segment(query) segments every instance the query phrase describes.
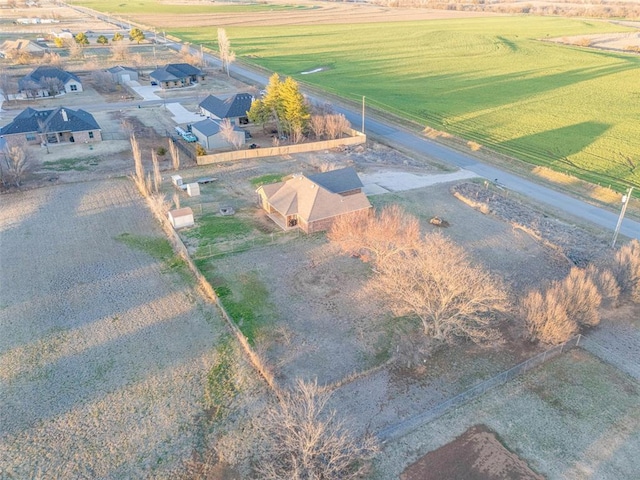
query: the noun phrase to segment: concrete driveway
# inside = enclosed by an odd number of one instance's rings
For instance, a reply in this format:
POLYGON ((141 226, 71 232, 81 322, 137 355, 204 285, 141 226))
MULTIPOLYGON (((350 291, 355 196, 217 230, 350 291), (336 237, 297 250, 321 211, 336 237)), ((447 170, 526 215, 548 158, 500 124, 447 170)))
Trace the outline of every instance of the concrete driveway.
POLYGON ((185 108, 178 102, 174 102, 172 103, 167 103, 166 107, 173 115, 172 119, 178 124, 193 123, 204 119, 205 117, 195 113, 191 112, 185 108))
POLYGON ((420 188, 437 184, 473 178, 478 177, 478 175, 468 170, 462 169, 453 173, 430 175, 417 175, 412 173, 399 171, 380 171, 368 174, 358 174, 364 186, 363 191, 366 195, 374 195, 420 188))
POLYGON ((161 90, 159 86, 142 86, 136 81, 129 81, 127 85, 139 95, 142 96, 144 101, 151 100, 160 100, 163 99, 153 92, 161 90))

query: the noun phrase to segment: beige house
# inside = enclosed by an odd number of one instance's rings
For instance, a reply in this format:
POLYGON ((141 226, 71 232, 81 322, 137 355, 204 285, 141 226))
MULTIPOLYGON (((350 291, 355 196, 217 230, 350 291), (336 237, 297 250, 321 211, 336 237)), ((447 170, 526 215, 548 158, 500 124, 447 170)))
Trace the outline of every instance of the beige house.
POLYGON ((258 198, 260 205, 267 213, 272 220, 284 229, 298 228, 307 233, 313 233, 328 230, 336 218, 349 213, 372 210, 372 206, 365 194, 361 190, 363 186, 354 168, 348 167, 341 169, 309 176, 297 174, 281 182, 261 186, 257 190, 258 198))

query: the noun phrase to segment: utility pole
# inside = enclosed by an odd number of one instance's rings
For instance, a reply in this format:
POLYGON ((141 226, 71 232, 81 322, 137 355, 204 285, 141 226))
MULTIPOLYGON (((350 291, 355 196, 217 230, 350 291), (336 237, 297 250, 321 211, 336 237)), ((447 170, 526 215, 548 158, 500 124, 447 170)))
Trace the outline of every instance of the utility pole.
POLYGON ((363 94, 362 99, 362 120, 361 131, 364 135, 365 131, 365 98, 366 98, 363 94))
POLYGON ((623 206, 622 206, 618 221, 615 230, 611 248, 615 248, 615 246, 617 239, 623 220, 633 189, 633 187, 630 187, 627 192, 627 194, 622 197, 623 206))

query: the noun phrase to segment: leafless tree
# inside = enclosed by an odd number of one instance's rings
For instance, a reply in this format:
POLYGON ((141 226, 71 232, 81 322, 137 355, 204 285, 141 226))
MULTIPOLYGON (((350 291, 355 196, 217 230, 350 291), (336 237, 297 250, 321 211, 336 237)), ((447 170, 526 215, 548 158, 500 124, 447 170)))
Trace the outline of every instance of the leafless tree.
POLYGON ((361 211, 339 217, 333 224, 328 234, 328 238, 339 246, 343 252, 353 255, 358 255, 365 261, 371 261, 375 264, 382 264, 401 254, 408 254, 420 243, 420 226, 418 220, 407 213, 397 205, 386 206, 379 214, 373 216, 371 211, 361 211))
POLYGON ((356 439, 343 423, 337 419, 335 411, 327 411, 327 404, 331 394, 322 391, 317 382, 307 383, 299 380, 294 391, 285 393, 281 401, 267 410, 258 422, 261 435, 261 442, 268 451, 258 467, 260 478, 268 480, 274 479, 307 480, 314 479, 335 480, 340 479, 344 480, 360 478, 366 467, 364 461, 375 453, 378 448, 374 440, 368 436, 360 440, 356 439))
POLYGON ((41 144, 45 146, 48 155, 50 153, 49 149, 48 136, 50 127, 49 123, 42 119, 38 119, 37 121, 41 140, 41 144))
POLYGON ((153 172, 153 191, 158 194, 162 179, 160 171, 159 164, 156 151, 152 148, 151 153, 153 172))
POLYGON ((96 90, 107 93, 112 93, 117 90, 116 83, 113 78, 111 74, 105 71, 99 70, 94 70, 91 75, 92 80, 96 90))
POLYGON ((329 139, 333 139, 340 138, 343 132, 344 132, 350 128, 350 123, 343 114, 333 114, 325 116, 325 131, 329 139))
POLYGON ((48 92, 49 96, 57 96, 60 92, 64 91, 64 84, 59 78, 55 77, 43 77, 40 81, 40 86, 48 92))
POLYGON ((58 67, 62 67, 63 63, 62 59, 59 54, 58 54, 54 52, 47 52, 43 55, 41 63, 44 65, 49 65, 58 67))
POLYGON ((558 298, 553 290, 549 290, 544 295, 538 291, 530 291, 520 304, 522 314, 525 320, 530 339, 539 341, 549 344, 559 344, 565 342, 578 332, 578 328, 577 323, 570 318, 564 305, 562 299, 558 298))
POLYGON ((131 133, 130 137, 130 141, 132 149, 132 154, 134 162, 134 173, 131 177, 140 192, 144 197, 148 197, 151 192, 151 178, 145 176, 144 167, 142 161, 142 156, 140 148, 134 133, 131 133))
POLYGON ((587 271, 577 267, 573 267, 567 277, 555 287, 558 291, 557 295, 566 306, 567 315, 580 325, 587 326, 597 326, 600 322, 599 308, 602 302, 602 298, 594 281, 587 271))
POLYGON ((234 149, 239 149, 242 144, 241 138, 239 136, 234 126, 228 118, 224 118, 220 123, 220 132, 224 140, 228 143, 233 146, 234 149))
POLYGON ((178 170, 180 167, 180 158, 178 149, 174 142, 170 137, 168 140, 169 150, 172 161, 172 165, 174 170, 178 170))
POLYGON ((222 63, 222 70, 226 72, 229 76, 230 72, 230 64, 234 62, 236 58, 235 53, 231 49, 231 45, 225 29, 219 28, 217 32, 218 42, 218 46, 220 59, 222 63))
POLYGON ((621 294, 618 282, 610 269, 604 266, 599 267, 591 263, 587 268, 587 272, 597 287, 602 299, 602 303, 604 307, 611 306, 616 307, 618 303, 621 294))
POLYGON ((111 56, 114 61, 122 61, 127 59, 129 51, 129 45, 123 41, 116 41, 111 44, 111 56))
POLYGON ((325 132, 326 120, 324 115, 311 115, 310 119, 309 126, 314 135, 316 139, 321 139, 325 132))
POLYGON ((32 80, 27 80, 22 85, 22 90, 27 98, 31 98, 33 99, 37 97, 42 89, 40 85, 36 82, 32 80))
POLYGON ((9 101, 12 95, 16 94, 18 90, 18 86, 17 81, 5 72, 0 70, 0 89, 2 92, 5 101, 9 101))
POLYGON ((19 143, 14 143, 10 146, 6 146, 5 158, 7 174, 16 187, 20 187, 23 179, 28 169, 29 159, 27 145, 23 142, 19 143))
POLYGON ((497 319, 496 313, 507 310, 507 297, 499 281, 479 266, 472 265, 464 249, 446 238, 440 233, 428 234, 409 254, 396 255, 384 262, 375 264, 376 273, 371 280, 373 288, 398 316, 416 316, 421 322, 425 335, 440 341, 451 341, 458 337, 472 340, 476 343, 494 343, 502 338, 494 327, 497 319))
POLYGON ((74 41, 72 41, 68 43, 68 45, 69 55, 71 59, 78 60, 83 59, 85 55, 84 49, 82 45, 74 41))
POLYGON ((640 303, 640 242, 635 239, 630 242, 622 246, 615 252, 612 264, 613 273, 620 287, 622 297, 628 299, 636 303, 640 303))
POLYGON ((180 56, 182 61, 186 63, 193 64, 198 64, 199 60, 198 56, 191 53, 191 48, 188 44, 183 44, 180 51, 180 56))

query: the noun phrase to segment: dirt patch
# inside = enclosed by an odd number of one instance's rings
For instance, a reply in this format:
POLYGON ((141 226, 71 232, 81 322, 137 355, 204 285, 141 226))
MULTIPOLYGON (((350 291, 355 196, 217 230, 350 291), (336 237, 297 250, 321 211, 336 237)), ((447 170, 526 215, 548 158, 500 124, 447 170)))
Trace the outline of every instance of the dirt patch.
POLYGON ((575 225, 568 224, 539 211, 507 195, 503 189, 493 187, 489 188, 489 184, 481 185, 469 183, 465 183, 452 188, 452 194, 483 213, 489 213, 523 231, 529 234, 547 246, 556 250, 577 266, 583 267, 600 256, 607 246, 603 238, 599 238, 575 225))
POLYGON ((453 441, 425 455, 407 468, 400 476, 400 480, 503 480, 507 479, 530 480, 544 480, 544 477, 533 472, 524 461, 504 447, 493 432, 484 425, 477 425, 470 428, 462 435, 458 437, 453 441))

